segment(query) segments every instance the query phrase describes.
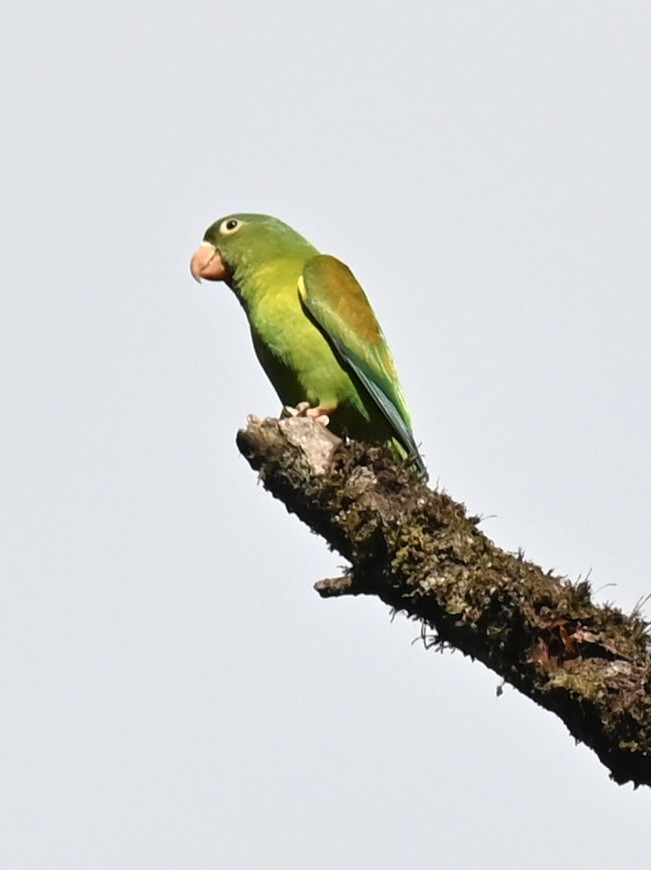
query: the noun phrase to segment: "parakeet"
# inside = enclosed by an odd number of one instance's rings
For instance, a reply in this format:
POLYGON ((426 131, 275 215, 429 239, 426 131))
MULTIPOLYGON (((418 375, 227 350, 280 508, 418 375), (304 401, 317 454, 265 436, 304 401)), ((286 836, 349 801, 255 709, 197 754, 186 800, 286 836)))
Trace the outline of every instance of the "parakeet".
POLYGON ((257 214, 232 214, 213 223, 205 232, 203 241, 191 261, 191 273, 196 280, 225 281, 233 290, 248 317, 255 353, 284 406, 329 425, 334 434, 367 442, 388 444, 400 458, 409 458, 424 476, 426 470, 413 436, 410 415, 387 344, 366 295, 349 268, 333 256, 323 254, 288 225, 273 217, 257 214))

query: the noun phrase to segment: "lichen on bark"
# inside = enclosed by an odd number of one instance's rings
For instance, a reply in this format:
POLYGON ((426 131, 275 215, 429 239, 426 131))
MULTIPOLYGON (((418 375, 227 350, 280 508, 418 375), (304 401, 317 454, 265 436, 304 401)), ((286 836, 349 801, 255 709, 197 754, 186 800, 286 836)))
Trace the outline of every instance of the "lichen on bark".
POLYGON ((464 505, 420 481, 408 467, 402 466, 383 448, 355 443, 342 444, 316 423, 301 418, 255 421, 237 435, 238 448, 257 472, 266 488, 351 563, 344 577, 317 582, 316 589, 324 597, 365 594, 377 596, 393 609, 421 622, 423 636, 435 646, 455 648, 488 666, 508 683, 563 720, 573 737, 593 749, 616 782, 651 785, 651 655, 647 623, 637 611, 628 615, 613 606, 594 604, 587 581, 575 583, 545 570, 516 553, 508 553, 496 546, 480 529, 478 517, 468 517, 464 505))

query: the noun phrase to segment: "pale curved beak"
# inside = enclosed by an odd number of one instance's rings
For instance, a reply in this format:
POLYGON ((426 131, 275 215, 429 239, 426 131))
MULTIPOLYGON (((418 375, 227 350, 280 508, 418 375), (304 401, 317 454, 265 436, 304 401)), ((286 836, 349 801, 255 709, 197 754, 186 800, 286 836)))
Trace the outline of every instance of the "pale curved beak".
POLYGON ((190 268, 191 273, 195 280, 199 282, 203 279, 215 281, 224 280, 227 274, 227 269, 219 253, 211 243, 204 241, 193 256, 191 261, 190 268))

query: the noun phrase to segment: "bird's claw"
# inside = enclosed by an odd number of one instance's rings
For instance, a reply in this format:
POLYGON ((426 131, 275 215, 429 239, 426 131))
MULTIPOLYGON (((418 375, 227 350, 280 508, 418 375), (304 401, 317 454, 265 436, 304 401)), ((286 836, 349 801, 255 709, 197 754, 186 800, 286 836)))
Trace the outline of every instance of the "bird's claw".
POLYGON ((329 425, 330 419, 326 409, 319 406, 313 407, 306 400, 298 403, 295 407, 291 406, 283 406, 281 414, 281 418, 305 417, 313 420, 326 428, 329 425))
POLYGON ((282 407, 281 418, 290 418, 300 416, 308 416, 308 412, 310 408, 309 402, 304 401, 298 403, 295 407, 287 405, 282 407))
POLYGON ((323 413, 323 409, 319 408, 314 408, 306 413, 306 417, 312 419, 319 424, 325 427, 328 427, 330 419, 327 413, 323 413))

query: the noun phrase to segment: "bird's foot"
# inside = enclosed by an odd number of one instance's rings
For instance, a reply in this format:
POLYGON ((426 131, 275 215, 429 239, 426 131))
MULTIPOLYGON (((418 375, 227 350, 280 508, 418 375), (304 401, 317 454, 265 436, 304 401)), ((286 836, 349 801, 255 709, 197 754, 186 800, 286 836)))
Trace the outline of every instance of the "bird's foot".
POLYGON ((329 415, 332 409, 324 408, 319 406, 313 407, 306 401, 302 401, 294 407, 290 406, 284 406, 281 413, 281 418, 304 417, 314 420, 325 427, 327 427, 330 421, 329 415))
POLYGON ((290 418, 300 416, 306 416, 306 413, 310 406, 308 402, 301 402, 294 406, 284 405, 281 412, 281 418, 290 418))

